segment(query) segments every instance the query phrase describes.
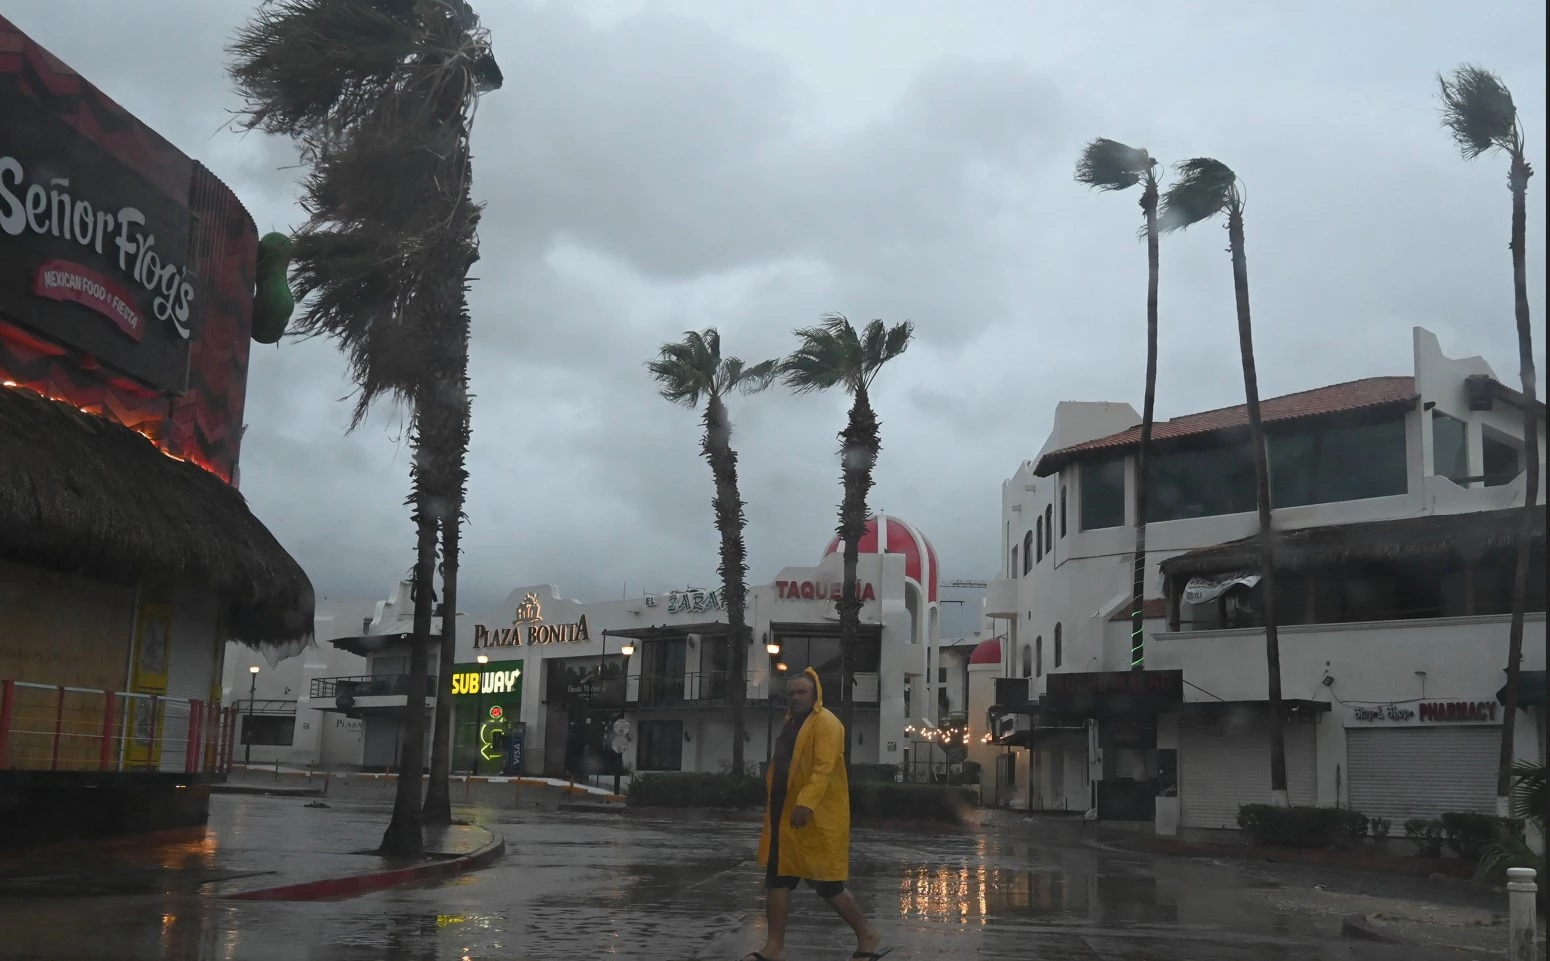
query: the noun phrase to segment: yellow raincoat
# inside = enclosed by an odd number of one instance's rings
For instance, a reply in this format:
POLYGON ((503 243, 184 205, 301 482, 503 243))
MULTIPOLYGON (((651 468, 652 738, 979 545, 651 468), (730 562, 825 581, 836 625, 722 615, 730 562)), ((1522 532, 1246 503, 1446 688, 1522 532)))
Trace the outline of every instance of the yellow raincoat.
MULTIPOLYGON (((816 672, 810 668, 804 672, 814 685, 816 697, 813 712, 796 737, 783 808, 779 813, 767 810, 759 849, 759 865, 768 866, 772 820, 779 831, 777 875, 816 881, 843 881, 848 879, 850 816, 848 781, 844 759, 845 730, 838 717, 823 707, 823 689, 816 672), (798 805, 813 810, 813 817, 804 829, 796 829, 791 826, 791 814, 798 805)), ((766 775, 767 795, 773 783, 773 764, 766 775)))

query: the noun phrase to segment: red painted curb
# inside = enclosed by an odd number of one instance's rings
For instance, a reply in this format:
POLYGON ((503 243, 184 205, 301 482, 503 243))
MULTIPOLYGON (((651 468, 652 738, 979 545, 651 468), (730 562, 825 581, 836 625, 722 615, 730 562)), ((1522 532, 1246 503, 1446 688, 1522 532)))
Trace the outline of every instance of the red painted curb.
POLYGON ((493 840, 489 845, 463 857, 429 862, 392 870, 241 892, 220 896, 226 900, 290 901, 328 899, 350 897, 396 886, 450 877, 488 866, 504 856, 506 843, 503 836, 492 835, 493 840))

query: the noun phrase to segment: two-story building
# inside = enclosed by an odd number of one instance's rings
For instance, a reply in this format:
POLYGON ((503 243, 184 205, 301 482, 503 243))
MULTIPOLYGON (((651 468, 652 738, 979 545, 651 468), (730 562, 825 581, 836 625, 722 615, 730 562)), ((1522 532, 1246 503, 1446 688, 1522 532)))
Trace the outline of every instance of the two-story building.
MULTIPOLYGON (((1413 332, 1413 374, 1333 385, 1263 401, 1277 548, 1277 609, 1289 791, 1293 803, 1349 806, 1394 821, 1458 810, 1494 812, 1515 540, 1526 492, 1521 394, 1500 382, 1481 358, 1449 359, 1431 332, 1413 332)), ((1130 620, 1138 414, 1125 404, 1062 403, 1047 444, 1003 485, 1002 577, 990 585, 987 607, 1003 635, 997 744, 1021 757, 1021 802, 1034 809, 1092 812, 1098 818, 1154 822, 1158 830, 1235 828, 1238 805, 1270 800, 1267 666, 1259 584, 1254 476, 1243 405, 1161 421, 1155 426, 1149 487, 1145 630, 1133 639, 1130 620)), ((1536 529, 1522 667, 1536 682, 1525 686, 1514 738, 1519 757, 1542 758, 1545 582, 1543 513, 1536 529)))
MULTIPOLYGON (((521 773, 551 777, 605 775, 626 771, 716 771, 730 768, 732 728, 728 704, 735 683, 724 599, 719 589, 689 589, 612 601, 584 602, 564 597, 552 584, 517 588, 495 610, 458 615, 456 667, 449 686, 430 680, 427 712, 442 689, 454 698, 453 769, 491 775, 521 773)), ((861 636, 852 697, 855 712, 854 759, 863 763, 905 764, 912 749, 906 728, 939 722, 939 714, 960 704, 961 686, 935 667, 942 598, 935 549, 918 529, 894 516, 871 517, 860 548, 861 636)), ((752 768, 766 760, 784 713, 784 679, 813 666, 825 682, 827 705, 838 709, 842 696, 839 622, 835 609, 842 579, 840 545, 836 537, 815 566, 785 567, 772 582, 748 588, 744 762, 752 768)), ((368 660, 361 677, 314 678, 299 708, 363 721, 364 762, 367 767, 394 767, 407 680, 407 634, 413 605, 403 584, 360 635, 331 642, 368 660)))

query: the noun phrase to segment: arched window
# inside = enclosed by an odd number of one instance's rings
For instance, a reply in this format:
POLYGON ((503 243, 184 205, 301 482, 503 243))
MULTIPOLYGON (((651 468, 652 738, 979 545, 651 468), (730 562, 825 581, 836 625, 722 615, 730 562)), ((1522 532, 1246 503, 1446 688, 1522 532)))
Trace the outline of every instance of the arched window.
POLYGON ((1035 676, 1042 676, 1042 636, 1036 637, 1034 657, 1035 676))
POLYGON ((1060 537, 1065 538, 1067 530, 1067 492, 1066 487, 1062 485, 1059 496, 1059 517, 1060 537))
POLYGON ((1053 507, 1047 504, 1044 514, 1044 551, 1051 554, 1053 550, 1054 529, 1053 516, 1053 507))
POLYGON ((1029 646, 1025 644, 1022 649, 1022 678, 1028 678, 1032 676, 1033 668, 1033 656, 1029 646))
POLYGON ((1054 667, 1059 668, 1062 663, 1062 627, 1060 623, 1056 623, 1053 636, 1054 642, 1054 667))
POLYGON ((1036 520, 1036 529, 1034 538, 1034 542, 1036 551, 1036 561, 1042 561, 1044 544, 1044 536, 1043 519, 1041 517, 1036 520))
POLYGON ((1034 532, 1030 531, 1025 534, 1023 545, 1023 558, 1022 575, 1026 576, 1031 571, 1034 548, 1034 532))

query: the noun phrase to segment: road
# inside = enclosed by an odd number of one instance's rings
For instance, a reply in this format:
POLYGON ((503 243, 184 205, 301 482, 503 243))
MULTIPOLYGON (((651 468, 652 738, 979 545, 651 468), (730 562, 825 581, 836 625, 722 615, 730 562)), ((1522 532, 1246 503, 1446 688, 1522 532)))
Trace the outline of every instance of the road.
MULTIPOLYGON (((762 942, 760 874, 753 861, 756 826, 732 822, 643 820, 629 815, 462 811, 508 837, 509 855, 493 868, 434 886, 403 888, 336 902, 274 903, 224 901, 171 882, 138 892, 133 885, 83 885, 78 893, 0 888, 0 959, 267 961, 541 961, 597 957, 667 961, 738 958, 762 942)), ((967 834, 861 830, 853 842, 853 889, 896 950, 889 961, 956 959, 995 961, 1211 961, 1244 958, 1293 961, 1469 959, 1490 954, 1382 946, 1339 940, 1337 913, 1305 903, 1306 878, 1276 875, 1270 867, 1156 857, 1097 848, 1061 831, 1044 841, 1021 832, 967 834)), ((843 959, 851 953, 848 933, 813 894, 798 893, 789 957, 795 961, 843 959)), ((321 816, 385 824, 385 808, 350 804, 303 815, 297 799, 219 797, 213 816, 217 823, 251 822, 255 817, 321 816)), ((275 856, 293 862, 306 856, 291 849, 275 856)))

